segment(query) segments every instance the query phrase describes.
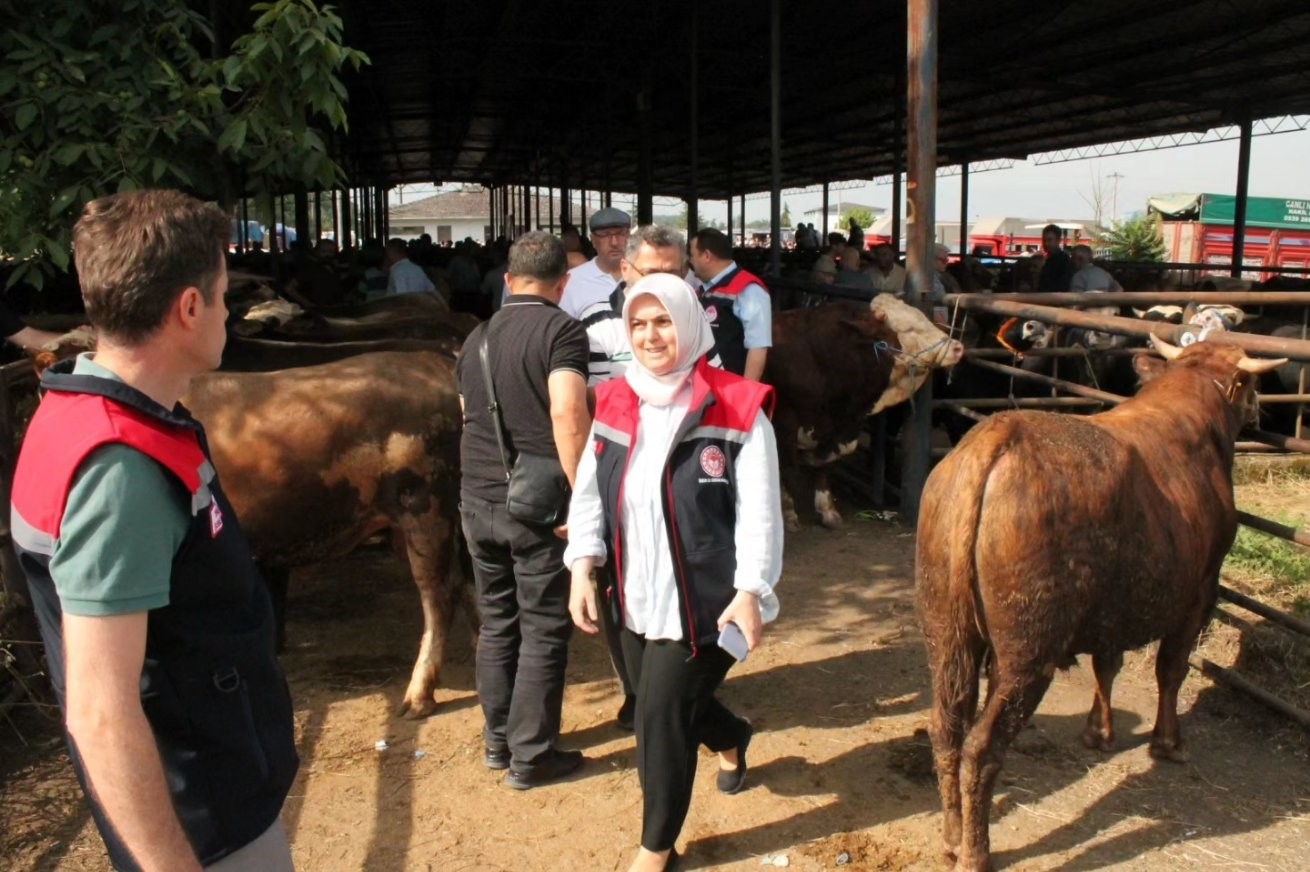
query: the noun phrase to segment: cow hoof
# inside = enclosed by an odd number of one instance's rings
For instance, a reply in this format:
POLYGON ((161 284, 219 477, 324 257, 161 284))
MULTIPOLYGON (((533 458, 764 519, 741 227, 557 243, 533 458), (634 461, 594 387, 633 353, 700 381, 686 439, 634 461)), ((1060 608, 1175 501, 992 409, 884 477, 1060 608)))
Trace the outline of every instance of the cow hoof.
POLYGON ((403 700, 395 715, 408 720, 417 720, 426 718, 434 714, 437 708, 435 701, 429 697, 416 703, 408 699, 403 700))
POLYGON ((798 515, 794 514, 784 515, 784 523, 786 531, 790 533, 798 533, 802 530, 798 515))
POLYGON ((1082 735, 1082 741, 1085 747, 1092 750, 1098 750, 1104 752, 1109 752, 1114 750, 1114 736, 1103 736, 1100 730, 1094 727, 1089 726, 1084 731, 1082 735))
POLYGON ((1190 754, 1182 747, 1181 743, 1176 743, 1171 740, 1152 740, 1149 747, 1150 756, 1159 760, 1165 760, 1177 763, 1185 763, 1190 761, 1190 754))
POLYGON ((953 872, 993 872, 994 868, 989 857, 981 860, 969 862, 962 858, 958 859, 953 866, 953 872))
POLYGON ((843 524, 843 519, 839 513, 834 511, 821 514, 821 522, 824 527, 831 530, 838 530, 842 528, 843 524))

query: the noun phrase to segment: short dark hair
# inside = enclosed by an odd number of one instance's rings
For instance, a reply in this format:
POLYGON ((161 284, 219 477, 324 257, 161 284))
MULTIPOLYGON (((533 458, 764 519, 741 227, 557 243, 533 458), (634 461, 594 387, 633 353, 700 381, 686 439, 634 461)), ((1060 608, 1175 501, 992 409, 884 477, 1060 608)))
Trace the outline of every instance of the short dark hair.
MULTIPOLYGON (((402 255, 408 256, 408 244, 404 239, 396 237, 386 240, 385 249, 402 255)), ((368 245, 371 241, 376 246, 376 240, 365 240, 364 245, 368 245)))
POLYGON ((712 228, 702 228, 693 237, 696 242, 699 251, 708 251, 716 258, 724 260, 731 260, 733 256, 731 243, 727 236, 722 231, 712 228))
POLYGON ((1045 237, 1049 233, 1054 233, 1059 238, 1063 238, 1063 231, 1058 225, 1051 223, 1042 228, 1042 237, 1045 237))
POLYGON ((128 345, 139 344, 162 326, 168 310, 186 288, 197 287, 207 303, 212 303, 216 279, 224 263, 224 247, 230 235, 230 219, 220 208, 175 190, 139 190, 115 194, 87 202, 74 229, 73 239, 78 275, 88 319, 103 334, 128 345))
POLYGON ((546 231, 533 231, 524 234, 517 239, 510 248, 507 269, 509 274, 545 282, 555 281, 563 277, 568 270, 567 257, 562 241, 546 231))

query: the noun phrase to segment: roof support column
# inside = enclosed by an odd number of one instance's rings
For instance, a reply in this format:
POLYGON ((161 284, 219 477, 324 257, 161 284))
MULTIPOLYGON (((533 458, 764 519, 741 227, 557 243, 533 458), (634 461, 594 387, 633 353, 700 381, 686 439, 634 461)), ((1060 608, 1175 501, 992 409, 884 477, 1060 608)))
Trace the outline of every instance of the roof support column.
POLYGON ((637 176, 637 225, 647 225, 653 223, 653 168, 652 139, 653 133, 651 103, 651 85, 649 68, 643 72, 642 87, 637 96, 639 121, 639 146, 637 176))
MULTIPOLYGON (((745 203, 746 199, 745 193, 740 194, 740 219, 742 242, 743 248, 747 243, 747 227, 745 215, 746 211, 745 203)), ((731 208, 731 201, 729 201, 729 208, 731 208)))
POLYGON ((316 241, 322 237, 323 224, 322 223, 322 191, 315 190, 313 201, 313 221, 314 231, 313 235, 316 241))
MULTIPOLYGON (((907 214, 907 230, 909 302, 927 313, 931 311, 930 295, 932 291, 937 137, 937 47, 938 0, 909 0, 907 38, 907 156, 909 207, 907 214)), ((917 522, 921 492, 927 475, 930 455, 931 405, 931 379, 927 379, 915 398, 907 423, 906 452, 902 473, 901 513, 911 523, 917 522)))
POLYGON ((782 173, 781 142, 781 0, 771 0, 770 77, 771 194, 770 199, 770 263, 773 277, 781 276, 780 254, 781 250, 781 177, 782 173))
POLYGON ((893 157, 891 240, 893 251, 899 254, 901 250, 903 202, 902 204, 902 175, 904 168, 903 132, 906 89, 901 86, 896 88, 893 97, 894 106, 893 119, 892 153, 893 157))
POLYGON ((968 204, 969 182, 969 162, 967 158, 961 162, 961 194, 960 217, 960 232, 959 249, 961 257, 968 253, 968 204))
POLYGON ((293 194, 294 208, 295 234, 298 240, 308 240, 309 232, 309 203, 307 189, 302 185, 297 185, 293 194))
POLYGON ((389 198, 390 188, 386 186, 378 186, 377 193, 378 236, 383 241, 390 236, 389 223, 389 198))
POLYGON ((340 209, 341 223, 338 227, 337 237, 339 250, 343 251, 351 245, 353 225, 352 190, 348 186, 340 192, 340 209))
POLYGON ((698 214, 699 208, 699 140, 698 118, 699 114, 699 65, 698 61, 699 3, 693 0, 689 16, 690 36, 690 100, 689 135, 690 157, 690 194, 686 201, 687 209, 687 238, 693 237, 699 228, 698 214))
POLYGON ((488 189, 489 203, 489 222, 491 227, 489 241, 496 239, 496 231, 498 223, 498 190, 494 185, 488 189))
POLYGON ((822 188, 822 236, 820 240, 820 249, 826 247, 826 243, 829 230, 829 218, 828 214, 829 206, 829 182, 825 181, 822 188))
POLYGON ((535 199, 535 220, 531 222, 530 230, 541 229, 541 190, 539 185, 534 187, 535 199))
POLYGON ((1231 277, 1240 277, 1243 270, 1244 250, 1248 197, 1249 175, 1253 129, 1252 120, 1248 115, 1242 119, 1240 129, 1235 211, 1233 227, 1232 262, 1230 273, 1231 277))

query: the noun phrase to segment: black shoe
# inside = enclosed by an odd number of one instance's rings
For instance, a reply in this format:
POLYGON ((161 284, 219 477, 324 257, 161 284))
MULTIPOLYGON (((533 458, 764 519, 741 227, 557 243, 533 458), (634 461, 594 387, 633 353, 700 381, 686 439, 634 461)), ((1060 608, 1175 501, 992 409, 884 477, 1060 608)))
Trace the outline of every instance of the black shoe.
POLYGON ((753 736, 753 728, 747 720, 745 736, 737 746, 738 760, 735 770, 726 771, 721 769, 717 776, 717 788, 722 793, 730 795, 738 793, 744 788, 747 769, 746 753, 753 736))
POLYGON ((665 872, 676 872, 682 868, 681 858, 676 849, 671 849, 666 861, 664 868, 665 872))
POLYGON ((584 760, 582 752, 574 750, 564 751, 554 749, 533 765, 531 770, 521 772, 511 768, 504 780, 505 784, 514 789, 521 790, 528 790, 566 776, 579 768, 584 760))
POLYGON ((636 702, 635 695, 627 695, 616 717, 617 726, 622 729, 630 732, 635 729, 635 710, 636 702))
POLYGON ((486 768, 493 770, 504 770, 509 768, 511 760, 511 754, 508 749, 502 750, 493 750, 486 747, 483 761, 486 768))

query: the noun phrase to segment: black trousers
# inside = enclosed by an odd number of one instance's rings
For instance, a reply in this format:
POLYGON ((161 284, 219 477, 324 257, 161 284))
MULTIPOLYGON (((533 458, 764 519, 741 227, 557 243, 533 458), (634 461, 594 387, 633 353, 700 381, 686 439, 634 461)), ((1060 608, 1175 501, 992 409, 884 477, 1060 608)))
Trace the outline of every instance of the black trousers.
POLYGON ((612 561, 596 569, 599 590, 597 607, 604 637, 608 647, 612 666, 625 697, 635 696, 635 688, 627 672, 622 642, 623 622, 614 587, 612 561))
POLYGON ((565 544, 550 528, 525 524, 510 517, 504 505, 464 496, 461 505, 463 527, 470 551, 481 619, 476 659, 477 690, 484 715, 484 741, 489 750, 510 750, 515 771, 530 772, 535 762, 553 748, 559 733, 566 664, 572 624, 568 609, 569 575, 561 562, 565 544))
POLYGON ((622 629, 622 642, 627 668, 636 689, 636 743, 638 772, 643 794, 642 847, 657 852, 672 849, 688 813, 696 770, 698 744, 704 744, 714 753, 734 748, 744 739, 749 725, 721 704, 714 695, 735 659, 716 646, 702 647, 694 659, 688 643, 672 641, 650 641, 626 628, 622 629))

